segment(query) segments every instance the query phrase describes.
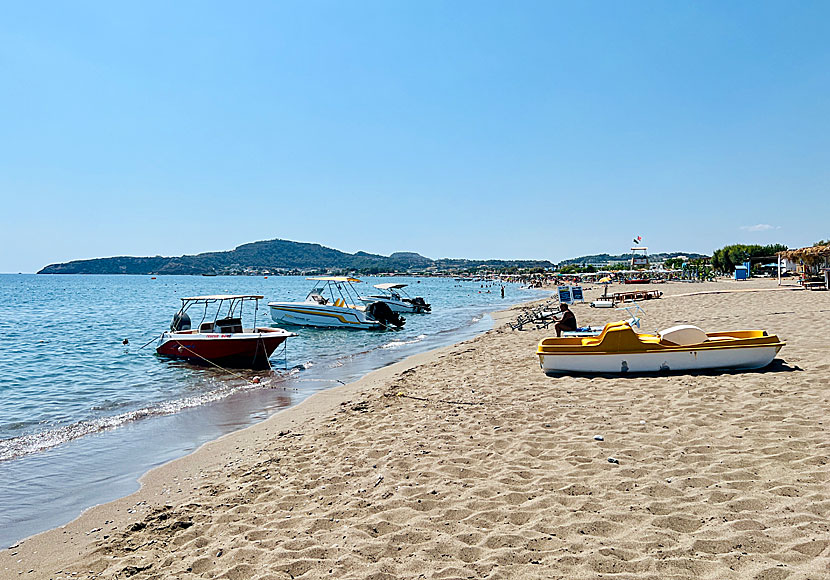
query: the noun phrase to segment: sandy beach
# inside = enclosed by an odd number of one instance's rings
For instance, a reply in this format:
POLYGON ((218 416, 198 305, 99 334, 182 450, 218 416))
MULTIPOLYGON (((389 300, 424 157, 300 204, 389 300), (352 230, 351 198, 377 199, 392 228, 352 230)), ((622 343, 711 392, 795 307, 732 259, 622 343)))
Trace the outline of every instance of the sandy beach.
MULTIPOLYGON (((663 299, 644 302, 646 331, 689 322, 708 330, 762 328, 779 335, 787 344, 772 365, 763 371, 620 377, 546 377, 540 370, 534 347, 552 330, 511 331, 505 323, 519 314, 517 309, 497 314, 494 330, 466 342, 411 358, 314 397, 257 425, 205 445, 195 453, 146 474, 139 493, 89 510, 66 526, 40 534, 0 553, 0 578, 149 578, 310 579, 492 578, 817 579, 830 577, 830 343, 830 293, 778 288, 774 280, 753 280, 742 283, 660 284, 663 299)), ((621 312, 588 308, 588 304, 573 306, 580 324, 596 325, 622 318, 621 312)))

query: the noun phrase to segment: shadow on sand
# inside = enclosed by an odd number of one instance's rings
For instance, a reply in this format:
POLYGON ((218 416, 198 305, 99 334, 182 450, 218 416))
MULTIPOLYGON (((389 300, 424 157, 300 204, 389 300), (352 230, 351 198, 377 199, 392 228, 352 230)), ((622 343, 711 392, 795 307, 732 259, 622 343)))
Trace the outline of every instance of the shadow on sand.
POLYGON ((674 376, 715 376, 734 375, 750 373, 757 374, 801 372, 805 370, 797 366, 792 366, 780 359, 776 358, 768 366, 758 369, 739 370, 735 369, 717 369, 672 371, 609 373, 544 373, 550 378, 561 378, 569 376, 576 376, 586 378, 610 378, 633 379, 649 377, 674 376))

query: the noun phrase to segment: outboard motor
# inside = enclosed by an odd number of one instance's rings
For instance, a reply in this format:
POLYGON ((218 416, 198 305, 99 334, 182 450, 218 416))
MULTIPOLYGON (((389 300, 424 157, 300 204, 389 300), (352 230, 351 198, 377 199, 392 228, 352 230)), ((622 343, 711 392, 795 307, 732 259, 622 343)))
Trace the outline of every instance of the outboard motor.
POLYGON ((386 302, 380 301, 376 301, 369 305, 366 310, 366 313, 374 319, 387 327, 393 326, 399 328, 403 326, 405 322, 405 319, 394 312, 386 302))
POLYGON ((191 320, 188 314, 184 312, 177 312, 174 316, 169 329, 173 332, 177 332, 186 331, 191 329, 191 320))
POLYGON ((416 312, 431 312, 431 305, 426 303, 422 297, 416 297, 411 300, 411 302, 416 308, 416 312))

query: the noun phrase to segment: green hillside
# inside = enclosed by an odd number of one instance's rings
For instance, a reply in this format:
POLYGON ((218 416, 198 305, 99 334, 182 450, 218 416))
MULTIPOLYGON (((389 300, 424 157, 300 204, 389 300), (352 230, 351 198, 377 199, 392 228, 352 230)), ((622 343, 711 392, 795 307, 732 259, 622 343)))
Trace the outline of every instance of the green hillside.
POLYGON ((349 271, 365 273, 441 271, 451 272, 468 270, 482 266, 499 269, 510 268, 550 268, 554 264, 545 260, 476 260, 451 259, 433 260, 412 252, 396 252, 389 256, 358 252, 351 254, 316 244, 274 239, 243 244, 233 250, 221 252, 212 252, 176 257, 116 257, 81 260, 48 265, 37 273, 46 274, 241 274, 349 271))

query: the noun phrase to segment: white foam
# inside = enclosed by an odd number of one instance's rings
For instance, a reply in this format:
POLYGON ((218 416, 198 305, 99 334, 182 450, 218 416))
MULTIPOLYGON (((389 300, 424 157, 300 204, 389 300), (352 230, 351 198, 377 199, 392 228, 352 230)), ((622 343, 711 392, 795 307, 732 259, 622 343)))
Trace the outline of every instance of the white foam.
POLYGON ((393 349, 401 347, 407 345, 411 344, 415 344, 422 341, 426 338, 427 335, 421 334, 411 340, 405 341, 392 341, 381 346, 380 348, 385 349, 393 349))

